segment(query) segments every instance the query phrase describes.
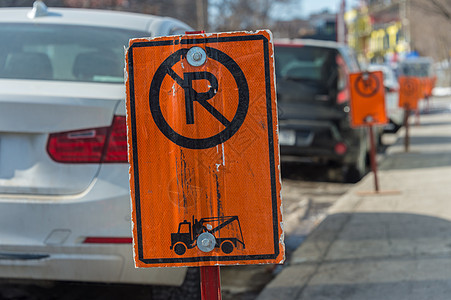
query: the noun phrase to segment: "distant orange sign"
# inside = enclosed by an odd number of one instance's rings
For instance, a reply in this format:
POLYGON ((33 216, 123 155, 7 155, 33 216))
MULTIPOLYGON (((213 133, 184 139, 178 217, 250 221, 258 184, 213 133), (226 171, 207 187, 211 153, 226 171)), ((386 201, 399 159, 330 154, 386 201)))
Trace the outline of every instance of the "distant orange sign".
POLYGON ((385 92, 383 82, 383 75, 382 71, 377 71, 373 72, 363 72, 350 74, 351 100, 351 125, 355 127, 371 125, 378 125, 385 124, 388 122, 386 114, 385 103, 385 92))
POLYGON ((253 33, 239 33, 199 34, 131 40, 127 55, 127 117, 135 262, 137 267, 198 266, 273 263, 282 263, 284 259, 284 247, 282 238, 279 160, 274 65, 272 38, 270 31, 260 31, 253 33))
POLYGON ((399 84, 400 88, 399 93, 399 107, 416 110, 418 106, 418 102, 423 96, 423 89, 420 78, 415 77, 400 76, 399 79, 399 84))
POLYGON ((425 78, 421 78, 422 82, 423 91, 424 97, 428 97, 432 96, 432 92, 435 85, 436 79, 436 77, 423 77, 425 78))

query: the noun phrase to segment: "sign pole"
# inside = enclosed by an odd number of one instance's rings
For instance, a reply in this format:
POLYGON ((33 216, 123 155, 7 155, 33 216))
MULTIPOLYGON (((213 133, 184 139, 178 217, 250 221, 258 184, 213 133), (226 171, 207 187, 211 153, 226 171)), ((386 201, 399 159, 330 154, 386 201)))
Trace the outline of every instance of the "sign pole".
POLYGON ((373 174, 374 174, 374 181, 375 191, 379 193, 379 188, 377 172, 377 168, 376 153, 374 137, 373 129, 373 125, 371 123, 368 127, 369 132, 370 144, 370 162, 373 174))
POLYGON ((220 266, 200 266, 201 292, 201 300, 221 300, 220 274, 220 266))
POLYGON ((404 107, 404 117, 405 135, 404 145, 405 147, 405 152, 409 152, 409 146, 410 142, 409 137, 409 116, 410 112, 409 107, 410 106, 406 105, 404 107))
POLYGON ((418 126, 420 125, 420 112, 418 107, 415 112, 415 125, 418 126))

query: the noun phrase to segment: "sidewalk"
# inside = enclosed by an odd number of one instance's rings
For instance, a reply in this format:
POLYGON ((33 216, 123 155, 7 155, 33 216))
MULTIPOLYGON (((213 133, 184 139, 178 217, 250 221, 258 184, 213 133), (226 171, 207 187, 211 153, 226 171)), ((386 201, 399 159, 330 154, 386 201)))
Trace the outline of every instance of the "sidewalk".
MULTIPOLYGON (((398 141, 387 150, 387 154, 379 168, 378 178, 381 194, 364 195, 361 193, 374 191, 373 175, 369 174, 358 184, 340 199, 330 210, 329 215, 295 252, 283 270, 262 292, 257 299, 262 300, 284 299, 333 300, 341 299, 352 300, 380 300, 451 299, 451 111, 439 113, 433 110, 431 114, 421 116, 421 126, 410 126, 410 153, 404 153, 404 128, 399 132, 398 141)), ((450 98, 443 100, 434 100, 435 107, 449 105, 450 98)), ((411 125, 415 118, 411 117, 411 125)))

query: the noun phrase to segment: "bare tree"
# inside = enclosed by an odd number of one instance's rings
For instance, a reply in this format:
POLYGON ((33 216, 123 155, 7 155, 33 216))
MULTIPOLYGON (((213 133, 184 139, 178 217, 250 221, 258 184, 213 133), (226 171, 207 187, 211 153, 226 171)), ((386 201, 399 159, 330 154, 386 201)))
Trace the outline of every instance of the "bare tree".
POLYGON ((410 0, 411 6, 410 20, 412 36, 412 47, 420 53, 420 55, 433 57, 436 62, 441 62, 441 79, 439 84, 451 85, 451 37, 448 32, 451 32, 451 0, 410 0))
POLYGON ((437 60, 449 59, 449 55, 451 50, 451 37, 448 35, 451 30, 451 1, 447 0, 430 0, 426 1, 422 0, 410 0, 411 5, 410 16, 409 16, 412 34, 412 47, 420 52, 420 54, 433 57, 437 60))
POLYGON ((450 22, 451 22, 451 2, 448 0, 430 0, 426 1, 422 0, 411 0, 412 2, 411 3, 413 7, 416 7, 425 11, 425 12, 434 14, 438 16, 441 16, 450 22))
POLYGON ((212 14, 212 20, 210 23, 211 28, 218 31, 241 30, 251 30, 267 28, 271 25, 270 14, 275 5, 282 3, 301 2, 298 0, 256 0, 252 1, 244 0, 218 0, 214 1, 210 1, 210 6, 212 14))
MULTIPOLYGON (((124 10, 173 17, 185 22, 197 30, 214 31, 247 30, 270 28, 274 22, 270 16, 276 5, 281 4, 288 4, 297 3, 299 7, 302 0, 192 0, 188 1, 184 0, 43 0, 49 7, 58 6, 92 8, 103 9, 124 10)), ((35 0, 0 0, 0 6, 24 6, 31 7, 35 0)))

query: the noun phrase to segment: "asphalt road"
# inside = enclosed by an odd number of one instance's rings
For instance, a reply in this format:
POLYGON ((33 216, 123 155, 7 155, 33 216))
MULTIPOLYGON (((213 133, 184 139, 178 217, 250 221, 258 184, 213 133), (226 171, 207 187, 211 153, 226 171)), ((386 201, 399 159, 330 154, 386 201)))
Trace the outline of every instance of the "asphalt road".
MULTIPOLYGON (((343 194, 354 184, 345 184, 330 180, 331 169, 330 171, 327 166, 321 166, 305 164, 292 164, 288 165, 282 165, 282 196, 286 254, 288 259, 291 254, 302 242, 311 231, 326 217, 328 208, 343 194)), ((227 267, 221 268, 222 288, 223 300, 250 300, 255 299, 262 288, 279 272, 283 269, 283 265, 279 266, 269 265, 257 266, 247 266, 227 267)))
MULTIPOLYGON (((351 185, 328 181, 329 170, 325 166, 303 165, 282 165, 283 187, 283 206, 286 252, 288 256, 299 246, 308 234, 326 215, 327 208, 335 202, 351 185)), ((107 284, 54 282, 50 281, 42 282, 32 282, 0 280, 0 300, 48 300, 52 299, 65 300, 87 299, 96 300, 119 300, 132 298, 136 300, 145 299, 158 299, 152 296, 154 291, 153 287, 147 286, 107 284)), ((250 266, 224 267, 221 269, 223 299, 246 300, 255 299, 259 292, 284 266, 270 265, 254 265, 250 266)))

